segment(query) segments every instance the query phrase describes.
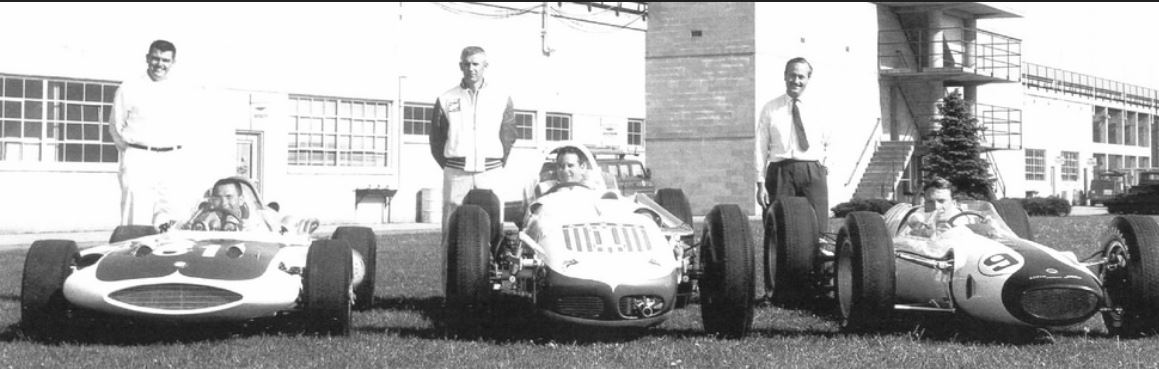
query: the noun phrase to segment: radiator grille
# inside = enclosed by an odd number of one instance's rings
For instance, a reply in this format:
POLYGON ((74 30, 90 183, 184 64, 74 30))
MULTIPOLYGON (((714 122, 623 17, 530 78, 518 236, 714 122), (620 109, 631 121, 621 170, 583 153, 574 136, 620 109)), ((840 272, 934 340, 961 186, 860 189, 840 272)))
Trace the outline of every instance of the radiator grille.
POLYGON ((1089 315, 1098 307, 1099 299, 1097 295, 1089 291, 1069 288, 1046 288, 1024 292, 1021 299, 1021 304, 1025 312, 1038 319, 1057 321, 1064 321, 1082 318, 1089 315))
POLYGON ((207 286, 183 284, 160 284, 158 285, 138 286, 117 291, 111 294, 110 298, 123 303, 141 307, 166 310, 191 310, 209 308, 226 304, 240 300, 243 296, 227 290, 207 286))
POLYGON ((569 296, 565 297, 561 297, 556 300, 556 311, 561 314, 571 316, 585 318, 598 318, 604 310, 604 304, 601 298, 594 296, 569 296))

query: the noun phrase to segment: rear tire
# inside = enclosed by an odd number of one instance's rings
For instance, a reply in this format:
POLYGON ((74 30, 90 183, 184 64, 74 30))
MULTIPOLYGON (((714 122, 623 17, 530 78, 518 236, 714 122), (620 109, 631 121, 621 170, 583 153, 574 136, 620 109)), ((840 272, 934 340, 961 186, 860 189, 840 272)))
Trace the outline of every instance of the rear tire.
POLYGON ((475 205, 483 209, 489 215, 490 223, 490 237, 489 241, 492 246, 497 246, 502 240, 502 225, 501 210, 504 205, 493 191, 488 189, 475 189, 470 191, 463 200, 462 205, 475 205))
POLYGON ((773 265, 774 284, 773 301, 787 305, 802 305, 814 294, 811 279, 814 273, 817 244, 820 236, 812 205, 804 197, 787 197, 773 203, 773 219, 774 245, 767 245, 775 248, 775 255, 770 256, 767 262, 773 265))
POLYGON ((362 259, 365 272, 362 281, 354 290, 355 294, 354 308, 358 310, 366 310, 373 307, 376 277, 377 238, 372 229, 365 227, 353 227, 343 226, 336 229, 332 236, 333 240, 345 240, 351 249, 358 252, 362 259))
POLYGON ((1034 235, 1032 231, 1027 213, 1021 203, 1016 200, 1008 199, 1003 199, 990 202, 996 211, 1011 230, 1019 237, 1028 240, 1034 241, 1034 235))
POLYGON ((117 226, 110 237, 109 243, 115 243, 123 241, 157 234, 158 230, 154 227, 149 225, 124 225, 120 226, 117 226))
POLYGON ((448 307, 460 311, 486 304, 490 293, 490 284, 488 275, 490 266, 490 256, 488 240, 492 238, 489 225, 491 221, 489 214, 477 205, 464 205, 456 210, 451 216, 446 239, 446 267, 445 294, 448 307))
POLYGON ((893 247, 884 219, 876 212, 857 211, 849 214, 846 218, 844 227, 839 231, 835 283, 837 300, 843 328, 850 329, 861 329, 874 327, 886 320, 892 312, 896 280, 893 247))
POLYGON ((716 205, 706 217, 704 230, 700 245, 703 275, 699 282, 701 294, 701 310, 703 325, 708 333, 729 338, 739 338, 747 335, 752 325, 755 295, 754 262, 753 244, 747 218, 737 205, 716 205))
POLYGON ((1108 331, 1112 335, 1123 337, 1133 337, 1154 333, 1159 326, 1159 262, 1159 251, 1156 247, 1159 242, 1159 227, 1150 216, 1116 216, 1112 221, 1107 235, 1103 237, 1104 255, 1108 261, 1100 270, 1109 307, 1113 309, 1122 308, 1121 314, 1111 311, 1103 313, 1104 322, 1108 331))
POLYGON ((77 247, 75 241, 65 240, 41 240, 33 242, 27 254, 22 275, 21 302, 21 316, 20 325, 25 333, 35 337, 42 337, 59 332, 66 326, 68 303, 63 294, 63 284, 71 272, 71 267, 75 262, 77 247))
POLYGON ((345 241, 338 240, 315 240, 308 249, 306 270, 304 272, 303 284, 307 324, 310 333, 322 335, 347 336, 350 332, 351 305, 352 251, 345 241))

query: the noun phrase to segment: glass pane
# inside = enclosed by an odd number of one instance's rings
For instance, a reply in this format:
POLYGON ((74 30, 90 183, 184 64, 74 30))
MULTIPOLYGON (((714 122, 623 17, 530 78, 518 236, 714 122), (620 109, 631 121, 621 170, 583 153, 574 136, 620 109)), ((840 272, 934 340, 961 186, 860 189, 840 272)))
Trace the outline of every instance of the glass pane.
POLYGON ((83 124, 83 132, 84 140, 99 141, 100 139, 99 132, 100 134, 100 126, 93 124, 83 124))
MULTIPOLYGON (((66 124, 66 133, 65 137, 69 140, 78 140, 82 139, 82 124, 66 124)), ((66 152, 68 150, 66 147, 66 152)))
POLYGON ((386 119, 387 117, 387 105, 385 104, 376 104, 375 106, 376 108, 374 117, 377 119, 386 119))
POLYGON ((321 148, 323 144, 322 141, 322 135, 318 134, 315 134, 310 136, 310 147, 313 148, 321 148))
POLYGON ((5 78, 4 89, 4 96, 18 98, 23 97, 24 87, 24 79, 20 78, 9 77, 5 78))
POLYGON ((82 105, 76 104, 66 104, 66 120, 78 121, 82 121, 82 105))
MULTIPOLYGON (((66 100, 75 101, 83 101, 84 93, 84 85, 81 83, 67 83, 67 88, 65 96, 66 100)), ((66 147, 66 159, 68 156, 67 154, 69 149, 66 147)))
POLYGON ((354 166, 362 166, 362 163, 364 159, 364 155, 359 152, 355 152, 357 153, 352 153, 351 158, 351 165, 354 166))
POLYGON ((339 116, 345 117, 349 117, 350 115, 351 109, 350 102, 346 101, 341 101, 339 104, 339 113, 338 111, 339 116))
POLYGON ((24 118, 29 119, 39 119, 42 117, 43 105, 42 101, 26 101, 24 105, 24 118))
POLYGON ((293 133, 289 133, 287 139, 287 146, 290 148, 296 148, 297 146, 297 135, 293 133))
POLYGON ((317 116, 321 116, 324 112, 324 106, 323 108, 324 102, 321 100, 311 100, 311 107, 312 115, 317 116))
POLYGON ((349 136, 342 136, 338 138, 338 149, 342 150, 346 150, 350 149, 350 143, 351 137, 349 136))
POLYGON ((365 116, 364 111, 364 104, 362 103, 353 103, 352 106, 353 106, 353 110, 352 115, 355 117, 363 117, 365 116))
POLYGON ((351 119, 340 119, 337 129, 337 133, 349 134, 351 131, 351 119))
POLYGON ((117 86, 111 85, 107 85, 103 87, 103 100, 101 101, 108 103, 112 103, 115 99, 115 94, 117 90, 117 86))
POLYGON ((17 138, 21 137, 21 125, 19 121, 3 121, 3 129, 1 137, 13 137, 17 138))
POLYGON ((374 132, 374 122, 370 120, 366 120, 362 122, 363 126, 363 132, 368 135, 373 134, 374 132))
POLYGON ((53 138, 57 137, 57 130, 60 129, 60 125, 53 123, 47 123, 46 136, 48 138, 53 138))
POLYGON ((114 142, 109 130, 110 130, 110 126, 107 124, 104 124, 100 125, 102 133, 102 139, 101 141, 106 143, 110 143, 114 142))
POLYGON ((323 132, 330 133, 332 133, 336 131, 336 127, 337 123, 335 118, 327 118, 324 123, 323 132))
POLYGON ((333 149, 336 148, 337 143, 336 136, 332 135, 326 135, 325 138, 325 148, 329 149, 333 149))
POLYGON ((71 162, 78 162, 82 161, 82 144, 63 144, 64 156, 64 161, 71 162))
POLYGON ((297 159, 296 150, 288 150, 287 153, 287 161, 288 165, 296 165, 298 164, 297 159))
POLYGON ((329 152, 325 152, 325 159, 324 161, 325 165, 330 166, 336 166, 336 153, 331 151, 329 152))
POLYGON ((102 151, 101 162, 118 162, 119 153, 114 145, 102 145, 102 151))
POLYGON ((358 137, 353 137, 352 141, 353 147, 352 145, 352 149, 356 150, 360 150, 364 148, 363 141, 361 136, 356 136, 358 137))
POLYGON ((54 102, 49 104, 49 108, 47 110, 47 119, 51 120, 60 119, 64 118, 62 113, 63 105, 59 103, 54 102))
POLYGON ((18 101, 5 101, 3 109, 3 118, 21 118, 22 114, 21 103, 18 101))
POLYGON ((84 152, 84 162, 100 162, 101 145, 97 144, 84 144, 83 148, 84 152))
POLYGON ((346 152, 342 152, 340 153, 339 154, 339 166, 350 166, 351 154, 352 153, 346 152))
POLYGON ((40 99, 43 98, 43 80, 37 79, 29 79, 25 81, 25 89, 24 93, 26 98, 40 99))
MULTIPOLYGON (((374 122, 374 131, 376 135, 386 135, 386 129, 387 125, 385 121, 378 121, 374 122)), ((423 132, 421 133, 425 133, 427 132, 423 132)))
POLYGON ((35 138, 42 138, 42 122, 25 122, 24 127, 24 137, 35 138))
POLYGON ((323 157, 323 153, 320 151, 314 151, 310 152, 310 161, 311 165, 322 165, 323 157))
POLYGON ((102 89, 99 84, 94 84, 90 83, 85 85, 85 101, 96 102, 102 101, 101 95, 102 89))
POLYGON ((100 110, 98 106, 86 105, 83 108, 83 117, 85 122, 100 122, 100 110))
POLYGON ((64 98, 65 86, 65 82, 55 81, 51 81, 48 88, 49 92, 48 99, 52 99, 59 100, 64 98))
POLYGON ((297 115, 310 115, 310 101, 307 99, 299 99, 297 106, 297 115))
POLYGON ((108 106, 104 106, 102 107, 101 108, 102 114, 102 118, 101 122, 109 122, 112 110, 112 108, 108 106))
POLYGON ((329 100, 325 102, 325 115, 328 116, 332 116, 336 115, 337 111, 337 102, 334 100, 329 100))

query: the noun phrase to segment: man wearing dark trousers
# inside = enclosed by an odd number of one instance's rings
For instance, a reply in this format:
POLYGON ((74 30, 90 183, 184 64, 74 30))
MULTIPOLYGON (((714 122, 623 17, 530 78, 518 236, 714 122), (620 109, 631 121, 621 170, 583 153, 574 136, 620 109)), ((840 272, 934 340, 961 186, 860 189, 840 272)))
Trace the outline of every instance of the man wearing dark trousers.
POLYGON ((830 141, 829 131, 823 118, 818 114, 824 108, 820 102, 806 99, 803 95, 810 80, 813 68, 805 58, 792 58, 786 63, 784 73, 786 93, 766 103, 761 110, 758 123, 758 156, 757 181, 757 200, 766 209, 778 199, 797 196, 805 197, 814 208, 819 232, 825 233, 828 229, 827 149, 830 141))

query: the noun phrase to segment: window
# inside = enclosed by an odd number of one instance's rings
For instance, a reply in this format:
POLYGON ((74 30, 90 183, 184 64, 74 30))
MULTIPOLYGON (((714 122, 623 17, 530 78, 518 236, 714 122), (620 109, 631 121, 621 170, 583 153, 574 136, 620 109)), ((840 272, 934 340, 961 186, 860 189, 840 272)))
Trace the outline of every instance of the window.
POLYGON ((1107 155, 1100 153, 1096 153, 1092 155, 1094 156, 1096 162, 1095 165, 1095 169, 1094 169, 1096 173, 1108 170, 1107 167, 1107 155))
POLYGON ((1108 155, 1108 170, 1119 170, 1123 168, 1123 164, 1122 155, 1108 155))
POLYGON ((1079 166, 1078 159, 1079 155, 1078 152, 1074 152, 1062 151, 1063 162, 1061 172, 1062 181, 1078 181, 1078 170, 1079 166))
POLYGON ((535 113, 527 111, 515 111, 516 131, 516 138, 520 140, 534 140, 534 131, 535 113))
POLYGON ((1137 124, 1138 114, 1135 112, 1127 112, 1124 130, 1124 144, 1132 146, 1136 145, 1137 124))
POLYGON ((1126 169, 1136 169, 1137 159, 1135 156, 1126 156, 1124 157, 1125 161, 1123 168, 1126 169))
POLYGON ((1035 149, 1025 149, 1026 180, 1036 180, 1040 181, 1045 180, 1045 150, 1035 149))
POLYGON ((1092 122, 1092 140, 1096 143, 1105 143, 1106 139, 1105 135, 1108 116, 1105 107, 1095 107, 1095 113, 1092 122))
POLYGON ((629 119, 628 122, 627 136, 627 140, 629 145, 636 145, 638 146, 643 144, 643 129, 644 119, 629 119))
POLYGON ((382 101, 358 100, 329 97, 291 96, 291 127, 288 139, 288 164, 293 166, 360 167, 385 167, 387 163, 388 102, 382 101))
POLYGON ((1109 109, 1110 113, 1110 118, 1108 126, 1108 135, 1107 143, 1114 144, 1122 144, 1123 114, 1121 110, 1109 109))
POLYGON ((1150 158, 1148 157, 1139 157, 1139 168, 1147 169, 1151 168, 1150 158))
POLYGON ((565 141, 571 139, 571 116, 569 115, 556 113, 548 113, 546 117, 546 141, 565 141))
POLYGON ((1150 127, 1152 123, 1152 118, 1155 116, 1139 113, 1138 130, 1138 146, 1146 147, 1150 147, 1150 127))
POLYGON ((431 121, 434 110, 433 105, 426 105, 410 103, 405 103, 403 109, 403 133, 407 135, 428 135, 431 128, 431 121))
POLYGON ((91 81, 24 76, 0 75, 0 157, 0 161, 112 163, 119 161, 119 154, 108 131, 108 119, 111 114, 112 104, 118 84, 114 82, 91 81))

